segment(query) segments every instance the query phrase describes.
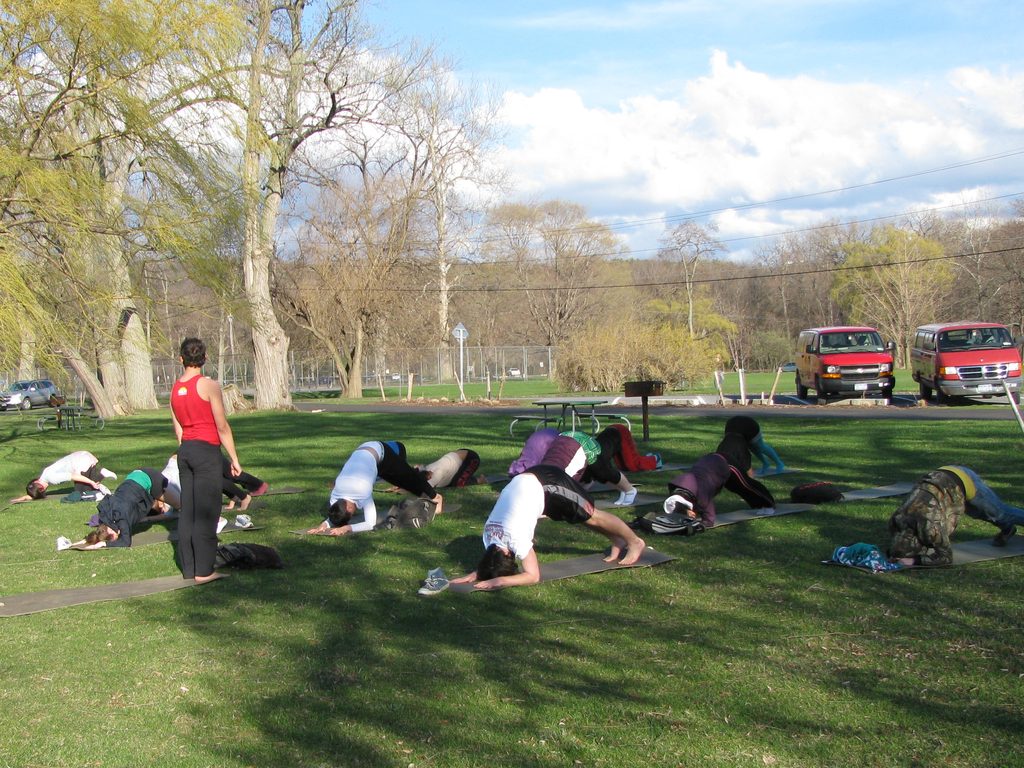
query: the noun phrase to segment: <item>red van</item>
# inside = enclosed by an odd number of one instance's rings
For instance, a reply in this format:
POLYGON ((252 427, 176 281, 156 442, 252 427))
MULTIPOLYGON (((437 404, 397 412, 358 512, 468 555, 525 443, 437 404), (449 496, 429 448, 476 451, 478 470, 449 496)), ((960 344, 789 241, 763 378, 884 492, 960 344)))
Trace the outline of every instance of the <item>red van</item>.
POLYGON ((839 326, 805 329, 799 335, 796 362, 796 383, 797 397, 807 399, 809 389, 815 390, 817 398, 824 399, 834 396, 859 396, 873 395, 890 398, 895 384, 892 351, 895 347, 893 343, 884 344, 878 330, 865 326, 839 326))
POLYGON ((974 396, 988 397, 1004 395, 1004 386, 1018 402, 1021 379, 1021 357, 1012 335, 1006 326, 994 323, 974 322, 957 322, 925 325, 917 329, 911 354, 911 370, 913 379, 918 382, 922 399, 930 400, 933 390, 938 401, 950 396, 974 396))

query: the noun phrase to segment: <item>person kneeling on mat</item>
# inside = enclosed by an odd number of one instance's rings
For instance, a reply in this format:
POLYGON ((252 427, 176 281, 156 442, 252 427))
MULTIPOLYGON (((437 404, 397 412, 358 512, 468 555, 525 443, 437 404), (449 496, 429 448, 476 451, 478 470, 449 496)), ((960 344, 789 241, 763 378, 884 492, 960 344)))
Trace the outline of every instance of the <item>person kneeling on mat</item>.
POLYGON ((606 562, 618 561, 623 565, 632 565, 638 561, 646 545, 619 517, 595 508, 587 491, 557 466, 537 465, 513 478, 502 490, 484 526, 483 539, 485 553, 474 571, 451 581, 451 583, 472 583, 476 589, 489 590, 538 583, 541 575, 533 543, 537 521, 543 517, 570 523, 587 525, 607 537, 612 543, 606 562), (521 572, 516 560, 522 563, 521 572))
POLYGON ((707 454, 698 459, 689 470, 673 479, 668 485, 670 495, 678 496, 690 504, 688 517, 699 516, 705 528, 714 527, 716 516, 714 498, 725 488, 738 495, 753 509, 774 507, 775 503, 773 496, 764 485, 752 477, 751 454, 746 439, 737 433, 727 433, 714 453, 707 454))
POLYGON ((131 471, 123 483, 109 496, 104 497, 97 505, 99 526, 83 540, 89 549, 108 547, 130 547, 132 540, 132 528, 151 515, 154 510, 162 511, 162 497, 167 481, 160 471, 153 468, 144 468, 131 471))
POLYGON ((561 468, 572 478, 586 485, 596 481, 606 483, 615 487, 621 492, 618 498, 614 503, 615 506, 631 506, 636 498, 637 492, 626 476, 614 466, 612 452, 605 452, 610 443, 602 443, 585 432, 577 431, 567 431, 554 438, 549 445, 540 464, 561 468))
POLYGON ((329 501, 328 516, 319 526, 306 530, 311 534, 323 533, 336 536, 373 530, 377 522, 376 506, 372 494, 373 486, 378 477, 408 492, 428 499, 436 505, 434 515, 442 513, 443 498, 427 480, 423 474, 407 463, 405 446, 399 441, 372 441, 361 444, 350 456, 337 476, 329 501), (362 509, 363 520, 355 523, 350 523, 357 509, 362 509))
POLYGON ((949 565, 953 555, 950 539, 957 527, 961 514, 987 521, 1001 529, 992 542, 994 546, 1004 547, 1015 533, 1017 524, 1024 524, 1024 510, 1005 503, 982 480, 974 471, 966 467, 949 465, 930 472, 919 479, 907 497, 889 520, 891 539, 887 554, 890 559, 905 565, 949 565))

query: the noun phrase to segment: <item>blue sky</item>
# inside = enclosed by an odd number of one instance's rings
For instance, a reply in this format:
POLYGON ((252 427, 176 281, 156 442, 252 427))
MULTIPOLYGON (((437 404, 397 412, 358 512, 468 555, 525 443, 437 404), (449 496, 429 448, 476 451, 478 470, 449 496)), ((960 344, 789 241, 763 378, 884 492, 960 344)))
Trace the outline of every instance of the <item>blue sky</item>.
MULTIPOLYGON (((502 2, 443 0, 379 0, 366 8, 368 19, 391 37, 432 43, 453 61, 460 76, 501 93, 505 141, 495 160, 510 170, 515 186, 508 197, 531 200, 561 198, 583 203, 591 215, 616 227, 638 255, 655 247, 666 219, 707 211, 738 258, 746 256, 774 235, 831 219, 854 220, 1024 193, 1024 156, 1010 154, 1024 148, 1024 2, 813 2, 782 0, 774 2, 682 1, 502 2), (858 189, 750 209, 746 204, 847 187, 858 189), (883 185, 871 182, 949 166, 960 166, 883 185), (1000 160, 969 164, 996 155, 1000 160)), ((971 206, 988 209, 1006 202, 971 206)))

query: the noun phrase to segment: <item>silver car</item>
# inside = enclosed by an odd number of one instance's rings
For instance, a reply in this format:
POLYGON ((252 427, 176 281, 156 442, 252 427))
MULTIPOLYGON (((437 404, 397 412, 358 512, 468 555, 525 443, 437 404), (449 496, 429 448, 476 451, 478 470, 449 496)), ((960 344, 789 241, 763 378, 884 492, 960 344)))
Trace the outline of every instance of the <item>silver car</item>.
POLYGON ((6 409, 17 409, 27 410, 35 406, 44 406, 49 404, 51 396, 59 396, 59 392, 56 386, 51 380, 45 379, 27 380, 15 382, 8 390, 0 395, 0 408, 6 409))

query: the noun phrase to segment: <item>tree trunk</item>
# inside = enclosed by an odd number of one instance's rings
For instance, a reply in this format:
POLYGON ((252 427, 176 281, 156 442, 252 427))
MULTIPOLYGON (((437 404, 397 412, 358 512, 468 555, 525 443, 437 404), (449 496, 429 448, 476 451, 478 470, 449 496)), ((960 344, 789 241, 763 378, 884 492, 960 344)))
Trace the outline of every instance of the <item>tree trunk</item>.
POLYGON ((21 333, 19 363, 17 374, 18 379, 22 380, 35 378, 35 348, 36 336, 31 323, 25 323, 21 325, 21 333))
POLYGON ((132 311, 123 332, 121 346, 124 362, 125 392, 129 406, 132 411, 157 409, 158 405, 153 379, 151 352, 139 312, 132 311))
MULTIPOLYGON (((85 362, 78 353, 72 350, 66 349, 61 352, 71 368, 83 384, 97 414, 105 419, 111 418, 115 416, 122 415, 102 384, 93 372, 92 367, 85 362)), ((172 430, 170 417, 168 419, 168 428, 172 430)))
POLYGON ((356 398, 362 398, 362 375, 361 364, 365 342, 364 335, 364 324, 361 317, 356 321, 355 334, 355 342, 353 346, 352 357, 349 367, 348 382, 343 391, 345 397, 356 398))
POLYGON ((245 202, 245 230, 243 246, 243 266, 244 288, 249 308, 255 364, 255 404, 258 409, 283 409, 291 407, 287 360, 289 340, 274 313, 270 293, 269 267, 273 248, 272 240, 283 187, 283 175, 286 164, 275 159, 269 163, 273 169, 264 184, 262 171, 265 142, 261 122, 261 110, 263 102, 262 78, 265 73, 265 53, 270 35, 271 11, 270 4, 263 0, 256 14, 257 27, 249 73, 248 108, 242 176, 242 183, 245 202))

